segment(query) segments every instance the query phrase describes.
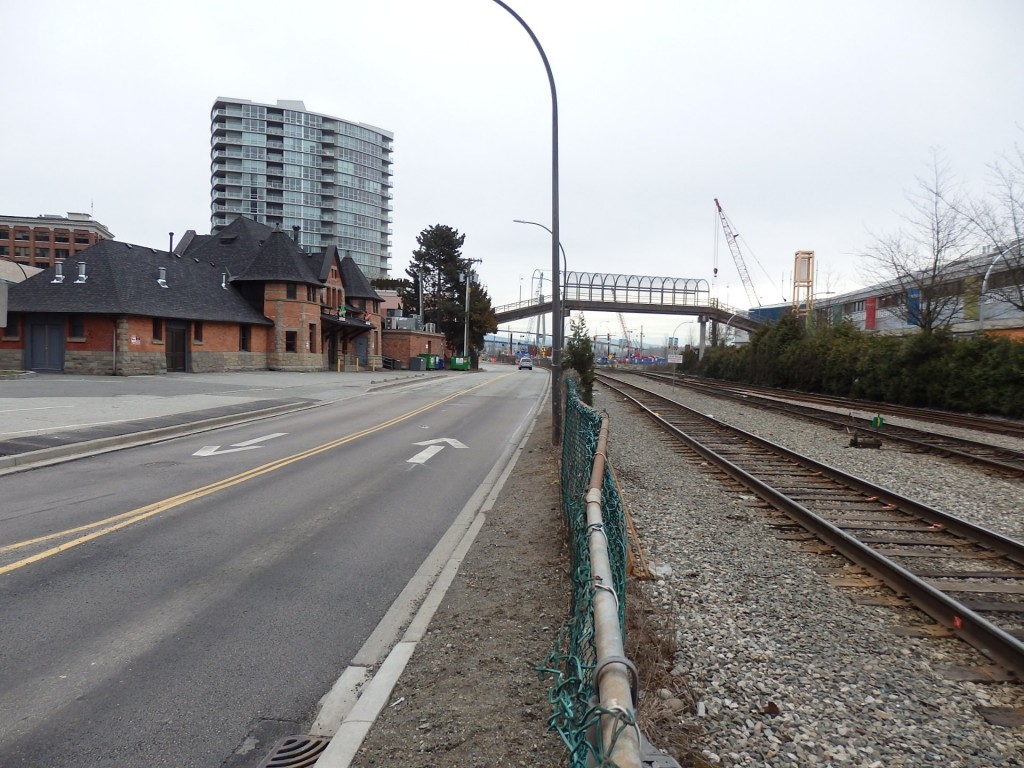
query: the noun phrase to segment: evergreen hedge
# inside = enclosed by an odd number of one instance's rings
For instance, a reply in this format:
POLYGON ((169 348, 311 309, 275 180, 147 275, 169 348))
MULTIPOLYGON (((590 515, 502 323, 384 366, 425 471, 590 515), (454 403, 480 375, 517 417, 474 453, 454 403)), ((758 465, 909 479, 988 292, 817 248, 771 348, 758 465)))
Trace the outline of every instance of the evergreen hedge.
POLYGON ((897 404, 1024 419, 1024 343, 993 336, 958 338, 946 331, 905 336, 887 336, 864 332, 849 323, 809 330, 801 320, 791 315, 754 333, 748 345, 707 349, 704 360, 696 365, 696 372, 712 378, 897 404))

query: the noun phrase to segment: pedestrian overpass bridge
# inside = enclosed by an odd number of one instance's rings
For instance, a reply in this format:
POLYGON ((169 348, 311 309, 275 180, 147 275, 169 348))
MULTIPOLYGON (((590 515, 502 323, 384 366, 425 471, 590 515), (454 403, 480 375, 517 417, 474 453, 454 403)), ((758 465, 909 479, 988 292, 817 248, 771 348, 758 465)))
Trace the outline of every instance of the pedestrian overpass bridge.
MULTIPOLYGON (((661 277, 568 271, 564 273, 561 299, 566 315, 570 310, 667 315, 690 315, 702 317, 701 326, 708 319, 750 332, 757 330, 763 324, 744 311, 724 305, 711 298, 707 281, 700 279, 661 277)), ((552 312, 552 296, 541 296, 494 308, 498 325, 552 312)))

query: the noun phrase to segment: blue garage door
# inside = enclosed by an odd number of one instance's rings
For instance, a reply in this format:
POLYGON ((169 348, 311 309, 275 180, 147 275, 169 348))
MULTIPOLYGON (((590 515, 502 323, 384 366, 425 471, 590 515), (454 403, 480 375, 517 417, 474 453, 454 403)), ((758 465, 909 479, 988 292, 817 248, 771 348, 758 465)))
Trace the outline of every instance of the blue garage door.
POLYGON ((64 367, 65 343, 65 322, 63 318, 49 319, 43 320, 28 319, 27 328, 27 368, 31 370, 41 370, 62 371, 64 367))

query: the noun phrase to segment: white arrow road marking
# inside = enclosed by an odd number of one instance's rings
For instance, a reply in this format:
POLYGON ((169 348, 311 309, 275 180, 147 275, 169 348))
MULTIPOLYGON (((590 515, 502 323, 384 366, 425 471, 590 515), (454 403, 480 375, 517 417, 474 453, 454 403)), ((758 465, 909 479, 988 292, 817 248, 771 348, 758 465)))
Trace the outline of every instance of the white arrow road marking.
POLYGON ((408 460, 407 463, 423 464, 435 455, 443 450, 446 444, 452 447, 463 449, 467 447, 458 440, 450 438, 440 438, 431 440, 413 443, 416 445, 428 446, 408 460))
POLYGON ((444 449, 444 445, 431 445, 421 451, 406 461, 410 463, 422 464, 429 460, 430 458, 444 449))
POLYGON ((266 436, 245 441, 234 444, 229 448, 221 449, 220 445, 210 446, 205 446, 193 454, 193 456, 210 456, 255 449, 263 446, 256 444, 288 434, 286 433, 274 433, 266 436))
POLYGON ((431 440, 414 443, 414 445, 432 445, 440 443, 446 443, 452 447, 457 448, 464 449, 468 446, 466 446, 456 439, 448 438, 440 438, 431 440))

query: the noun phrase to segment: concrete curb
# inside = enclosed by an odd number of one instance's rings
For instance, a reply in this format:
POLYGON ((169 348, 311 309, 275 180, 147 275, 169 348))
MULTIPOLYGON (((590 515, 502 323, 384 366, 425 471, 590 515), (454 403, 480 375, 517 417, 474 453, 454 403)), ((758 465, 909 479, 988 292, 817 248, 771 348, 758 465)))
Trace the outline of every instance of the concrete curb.
MULTIPOLYGON (((490 486, 476 513, 433 583, 399 641, 393 646, 368 683, 362 687, 389 636, 393 636, 395 627, 410 600, 417 599, 408 591, 421 580, 415 576, 353 659, 354 664, 347 667, 333 688, 322 700, 311 734, 331 737, 331 741, 316 762, 317 768, 348 768, 395 688, 418 643, 425 635, 434 614, 440 606, 460 567, 524 449, 534 430, 540 410, 548 399, 547 395, 538 400, 527 427, 513 449, 498 476, 490 486)), ((459 518, 475 506, 472 498, 459 518)), ((446 537, 459 528, 458 517, 446 537)), ((437 545, 438 549, 445 547, 444 538, 437 545)), ((420 568, 429 568, 430 557, 420 568)))

